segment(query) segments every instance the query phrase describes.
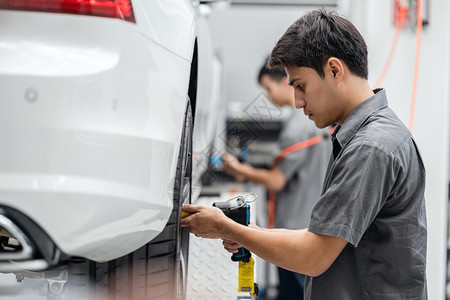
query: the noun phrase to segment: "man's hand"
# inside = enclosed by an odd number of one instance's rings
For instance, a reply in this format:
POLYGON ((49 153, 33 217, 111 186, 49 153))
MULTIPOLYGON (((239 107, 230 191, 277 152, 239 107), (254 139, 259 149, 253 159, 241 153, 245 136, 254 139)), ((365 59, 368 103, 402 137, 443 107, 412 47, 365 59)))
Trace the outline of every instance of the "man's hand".
POLYGON ((237 179, 241 179, 245 176, 242 174, 243 168, 245 165, 239 162, 239 160, 233 155, 225 152, 222 156, 223 159, 224 171, 229 174, 237 178, 237 179))
POLYGON ((344 239, 337 237, 324 235, 311 232, 306 229, 299 230, 275 229, 264 229, 252 224, 248 226, 244 226, 235 222, 226 216, 219 208, 207 206, 184 205, 182 210, 193 214, 182 219, 182 226, 188 226, 190 231, 199 237, 208 238, 222 238, 225 249, 233 254, 242 246, 254 253, 261 258, 286 269, 305 274, 314 277, 319 276, 328 269, 347 245, 349 243, 344 239))
POLYGON ((240 163, 236 157, 228 153, 224 153, 222 156, 223 159, 224 171, 229 174, 235 177, 235 179, 239 182, 246 180, 250 182, 256 183, 264 185, 268 189, 277 192, 284 188, 287 182, 287 180, 285 176, 277 166, 269 170, 260 168, 254 168, 250 165, 246 163, 240 163))
MULTIPOLYGON (((239 244, 233 241, 225 239, 224 238, 222 243, 225 249, 226 250, 231 253, 237 253, 242 246, 239 244)), ((248 228, 249 227, 260 230, 264 230, 255 224, 251 222, 248 224, 248 228)))
POLYGON ((183 207, 183 211, 193 214, 182 219, 181 224, 183 226, 187 226, 190 232, 194 234, 198 237, 216 239, 222 237, 226 228, 227 222, 234 222, 225 215, 220 208, 209 206, 203 206, 189 205, 185 204, 183 207))
POLYGON ((237 253, 242 246, 235 242, 228 240, 224 239, 222 243, 225 249, 226 250, 231 253, 237 253))

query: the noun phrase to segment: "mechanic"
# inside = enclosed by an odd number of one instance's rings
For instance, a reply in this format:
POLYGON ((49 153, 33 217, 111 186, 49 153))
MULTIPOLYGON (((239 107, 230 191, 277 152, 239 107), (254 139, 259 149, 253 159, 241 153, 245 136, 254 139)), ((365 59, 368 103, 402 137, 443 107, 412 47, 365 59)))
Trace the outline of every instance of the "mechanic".
MULTIPOLYGON (((274 227, 292 229, 304 228, 308 226, 312 209, 319 198, 328 160, 331 150, 331 142, 327 139, 309 147, 290 153, 270 169, 255 168, 248 164, 240 163, 236 157, 226 152, 223 156, 224 170, 234 176, 239 181, 244 178, 249 181, 263 185, 275 195, 275 219, 274 227)), ((268 69, 267 60, 259 72, 258 81, 265 89, 268 97, 276 106, 292 108, 291 114, 283 125, 278 140, 279 152, 284 149, 295 144, 309 140, 317 136, 326 136, 328 131, 318 129, 301 111, 295 109, 294 89, 290 86, 284 68, 268 69)), ((305 275, 297 273, 278 267, 279 286, 277 300, 299 300, 303 298, 305 275)))
POLYGON ((305 14, 288 29, 273 48, 269 61, 270 67, 284 67, 295 90, 296 108, 303 108, 304 112, 320 129, 335 123, 339 125, 332 134, 333 149, 320 198, 313 209, 309 226, 304 230, 262 229, 255 226, 243 226, 225 217, 221 210, 211 207, 185 206, 184 210, 194 214, 182 220, 182 224, 198 236, 209 238, 222 238, 226 249, 232 253, 241 245, 262 258, 283 268, 308 275, 305 284, 305 299, 427 299, 426 282, 426 259, 427 237, 424 193, 425 183, 425 172, 422 160, 410 132, 388 106, 386 92, 382 89, 372 91, 368 83, 367 48, 363 38, 351 22, 333 12, 322 10, 315 10, 305 14))

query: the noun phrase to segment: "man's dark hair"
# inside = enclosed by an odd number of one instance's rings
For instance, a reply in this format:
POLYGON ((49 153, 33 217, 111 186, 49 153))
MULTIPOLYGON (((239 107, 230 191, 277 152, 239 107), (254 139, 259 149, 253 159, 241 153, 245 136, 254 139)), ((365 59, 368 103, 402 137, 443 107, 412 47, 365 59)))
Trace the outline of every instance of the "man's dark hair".
POLYGON ((279 40, 275 46, 269 58, 268 65, 271 68, 290 67, 309 67, 314 69, 322 78, 325 76, 323 68, 327 61, 331 57, 335 57, 342 60, 348 67, 353 74, 366 79, 368 78, 368 71, 367 46, 362 36, 350 21, 334 12, 321 9, 308 12, 291 25, 279 40))
POLYGON ((261 68, 258 77, 258 81, 261 85, 261 80, 264 75, 267 75, 272 79, 276 81, 280 81, 283 77, 287 76, 286 72, 285 72, 284 68, 280 67, 270 68, 267 66, 268 60, 267 58, 264 64, 261 68))

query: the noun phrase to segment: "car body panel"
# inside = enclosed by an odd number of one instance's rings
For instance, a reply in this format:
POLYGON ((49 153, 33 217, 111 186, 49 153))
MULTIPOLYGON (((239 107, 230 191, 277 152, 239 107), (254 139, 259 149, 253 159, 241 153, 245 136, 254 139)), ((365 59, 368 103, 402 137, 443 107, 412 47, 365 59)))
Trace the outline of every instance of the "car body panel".
POLYGON ((144 35, 163 47, 184 58, 191 61, 193 53, 193 46, 195 39, 197 29, 195 19, 196 13, 191 0, 154 0, 150 1, 142 0, 134 0, 133 4, 136 20, 139 29, 144 35), (185 46, 190 45, 190 47, 185 46))
MULTIPOLYGON (((213 149, 214 143, 217 133, 217 125, 221 120, 217 117, 221 108, 221 92, 222 72, 221 63, 218 57, 214 54, 208 22, 208 8, 206 7, 206 15, 198 19, 198 29, 197 33, 199 38, 199 57, 203 58, 199 63, 197 99, 195 125, 193 136, 194 141, 193 148, 194 155, 193 159, 194 173, 193 177, 194 187, 197 191, 201 191, 200 180, 201 176, 208 166, 210 154, 213 149)), ((202 4, 200 8, 205 7, 202 4)))
MULTIPOLYGON (((173 188, 190 73, 190 60, 186 59, 192 51, 194 35, 169 44, 169 38, 150 38, 142 33, 140 26, 117 19, 63 14, 0 10, 0 127, 3 146, 0 150, 0 205, 8 205, 26 214, 42 227, 64 253, 99 261, 106 261, 129 253, 153 239, 165 226, 172 208, 173 188)), ((190 28, 185 31, 192 35, 196 27, 193 23, 189 25, 186 18, 183 22, 190 28)), ((177 14, 167 14, 167 19, 178 18, 177 14)))

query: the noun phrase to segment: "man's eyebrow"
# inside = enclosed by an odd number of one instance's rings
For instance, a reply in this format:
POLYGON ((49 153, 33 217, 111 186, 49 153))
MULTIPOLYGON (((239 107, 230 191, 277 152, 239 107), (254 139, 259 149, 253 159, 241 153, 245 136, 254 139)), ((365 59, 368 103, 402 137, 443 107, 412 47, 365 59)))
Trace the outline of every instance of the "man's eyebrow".
POLYGON ((289 83, 290 86, 293 86, 296 81, 302 79, 300 78, 294 78, 296 79, 292 79, 289 83))

